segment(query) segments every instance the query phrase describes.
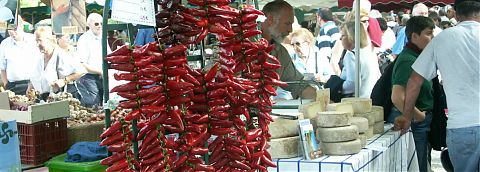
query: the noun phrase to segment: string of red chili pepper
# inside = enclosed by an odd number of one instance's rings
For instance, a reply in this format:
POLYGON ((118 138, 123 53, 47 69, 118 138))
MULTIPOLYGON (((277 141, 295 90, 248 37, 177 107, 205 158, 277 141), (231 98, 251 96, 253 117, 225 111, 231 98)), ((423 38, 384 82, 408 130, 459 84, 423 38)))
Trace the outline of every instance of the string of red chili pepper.
POLYGON ((99 164, 110 166, 105 170, 109 172, 114 171, 133 171, 140 168, 138 161, 134 158, 133 154, 130 149, 132 145, 133 135, 130 130, 130 124, 126 123, 122 118, 121 120, 117 121, 109 128, 103 133, 101 135, 102 138, 106 138, 99 144, 102 146, 107 146, 107 151, 114 153, 113 155, 102 160, 99 164))

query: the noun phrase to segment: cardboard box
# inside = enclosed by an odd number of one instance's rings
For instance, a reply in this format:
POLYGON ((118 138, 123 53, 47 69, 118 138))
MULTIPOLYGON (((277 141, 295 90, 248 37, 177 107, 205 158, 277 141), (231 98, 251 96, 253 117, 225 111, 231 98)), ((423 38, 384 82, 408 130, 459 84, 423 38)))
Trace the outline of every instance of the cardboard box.
POLYGON ((0 109, 0 120, 4 120, 6 121, 11 120, 15 120, 21 123, 30 124, 46 120, 58 118, 68 117, 70 114, 69 109, 69 105, 68 101, 60 101, 56 102, 34 105, 29 106, 27 111, 22 111, 10 110, 10 108, 6 109, 0 109))

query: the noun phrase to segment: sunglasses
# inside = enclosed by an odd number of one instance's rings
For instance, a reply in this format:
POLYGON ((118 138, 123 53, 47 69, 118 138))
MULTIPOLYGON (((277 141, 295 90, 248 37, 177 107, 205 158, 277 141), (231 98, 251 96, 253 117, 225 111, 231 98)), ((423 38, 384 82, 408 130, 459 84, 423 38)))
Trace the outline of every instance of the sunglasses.
POLYGON ((362 23, 367 23, 369 21, 367 20, 361 20, 362 23))
POLYGON ((101 22, 98 22, 94 23, 94 26, 98 26, 104 24, 101 22))
POLYGON ((290 44, 293 46, 301 46, 303 44, 309 43, 305 41, 306 42, 300 43, 301 42, 297 42, 290 44))

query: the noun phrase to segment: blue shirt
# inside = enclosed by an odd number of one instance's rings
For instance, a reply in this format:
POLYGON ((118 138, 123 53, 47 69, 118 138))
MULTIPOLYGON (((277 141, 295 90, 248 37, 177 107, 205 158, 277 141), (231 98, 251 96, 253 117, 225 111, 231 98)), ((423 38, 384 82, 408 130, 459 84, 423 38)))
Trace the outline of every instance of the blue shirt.
POLYGON ((393 54, 397 55, 401 53, 404 47, 408 41, 406 36, 405 29, 407 27, 403 27, 399 32, 397 35, 397 38, 395 44, 393 46, 392 50, 392 54, 393 54))
POLYGON ((143 29, 139 29, 135 39, 135 45, 140 46, 147 44, 151 42, 155 42, 156 41, 153 37, 152 35, 155 34, 155 30, 152 28, 147 28, 143 29))

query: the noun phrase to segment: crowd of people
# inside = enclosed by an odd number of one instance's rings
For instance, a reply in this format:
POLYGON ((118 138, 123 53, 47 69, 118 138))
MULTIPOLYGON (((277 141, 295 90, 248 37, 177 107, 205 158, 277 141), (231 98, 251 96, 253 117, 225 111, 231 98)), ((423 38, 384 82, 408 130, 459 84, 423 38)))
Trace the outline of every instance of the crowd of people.
MULTIPOLYGON (((102 25, 103 17, 96 13, 91 13, 87 19, 89 30, 80 36, 76 49, 70 43, 70 35, 54 35, 52 27, 48 26, 41 26, 37 28, 33 34, 27 33, 23 30, 23 22, 20 18, 17 23, 9 23, 7 27, 8 37, 3 40, 0 45, 0 66, 2 83, 4 88, 20 95, 36 95, 41 100, 46 100, 51 93, 68 92, 81 101, 82 105, 88 107, 95 107, 101 106, 103 94, 102 77, 102 56, 101 43, 102 25)), ((111 52, 108 45, 107 51, 111 52)))
MULTIPOLYGON (((280 80, 291 83, 287 87, 277 87, 277 96, 272 98, 276 101, 301 98, 314 98, 317 90, 324 86, 330 88, 332 97, 351 97, 355 95, 356 54, 360 57, 359 97, 369 98, 376 83, 384 71, 386 65, 393 63, 393 69, 391 75, 391 99, 393 107, 386 121, 394 124, 395 128, 406 132, 411 128, 415 142, 420 171, 428 171, 430 150, 427 138, 430 128, 435 99, 432 93, 432 79, 438 77, 445 90, 448 107, 447 144, 451 161, 456 171, 479 171, 480 161, 480 86, 479 82, 480 56, 480 0, 456 0, 454 6, 434 7, 430 8, 420 2, 412 8, 395 13, 381 13, 372 9, 369 0, 360 0, 360 40, 355 39, 355 11, 348 12, 341 20, 327 8, 320 8, 316 14, 315 29, 303 24, 304 28, 297 24, 293 7, 285 0, 275 0, 266 4, 262 10, 265 15, 265 20, 261 22, 262 36, 275 46, 271 54, 277 57, 281 64, 281 68, 275 71, 280 75, 280 80), (356 41, 360 43, 359 51, 354 50, 356 41), (314 82, 298 82, 307 80, 314 82)), ((88 31, 81 35, 77 43, 76 52, 69 43, 70 35, 52 35, 52 28, 48 26, 37 28, 34 34, 26 33, 21 29, 21 20, 15 24, 9 24, 7 28, 8 37, 0 43, 0 61, 1 79, 5 88, 19 94, 37 91, 41 98, 60 91, 70 92, 87 107, 100 106, 103 102, 101 33, 102 35, 102 16, 93 12, 87 19, 88 31)), ((153 28, 139 30, 134 45, 141 45, 154 40, 151 35, 156 32, 153 28)), ((111 40, 114 49, 106 48, 109 53, 117 47, 116 40, 111 40)))
POLYGON ((434 109, 434 102, 439 101, 432 95, 434 82, 441 83, 445 89, 446 99, 448 106, 448 119, 446 144, 449 149, 449 155, 455 171, 478 171, 480 167, 480 86, 479 82, 480 56, 480 0, 456 0, 454 7, 448 6, 441 8, 437 6, 429 8, 423 3, 416 4, 412 9, 396 13, 382 13, 371 9, 371 4, 366 0, 360 1, 360 40, 355 40, 354 12, 347 13, 342 21, 337 21, 328 8, 322 8, 316 13, 318 33, 307 24, 298 25, 294 23, 295 19, 292 5, 282 0, 274 0, 263 7, 266 18, 262 25, 262 36, 277 46, 271 54, 278 57, 283 66, 278 71, 281 80, 296 84, 277 88, 276 101, 301 97, 311 98, 319 84, 301 84, 300 80, 313 80, 331 89, 331 97, 337 93, 342 97, 352 97, 355 92, 355 54, 359 54, 360 60, 359 97, 370 98, 373 87, 383 72, 384 66, 393 63, 390 86, 392 90, 391 97, 393 107, 386 120, 404 133, 411 129, 415 142, 420 171, 428 171, 430 162, 429 132, 434 109), (355 41, 360 42, 359 52, 355 52, 355 41))

